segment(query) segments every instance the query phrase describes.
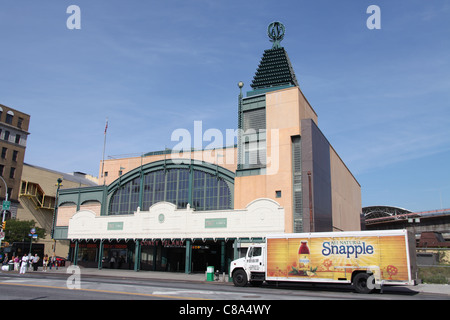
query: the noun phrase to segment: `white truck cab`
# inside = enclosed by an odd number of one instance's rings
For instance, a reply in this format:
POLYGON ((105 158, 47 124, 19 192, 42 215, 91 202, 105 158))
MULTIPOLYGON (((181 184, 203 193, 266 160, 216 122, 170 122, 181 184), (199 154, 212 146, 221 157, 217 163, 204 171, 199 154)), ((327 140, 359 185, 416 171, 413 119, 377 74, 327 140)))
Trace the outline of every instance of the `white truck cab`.
POLYGON ((234 285, 240 287, 245 286, 249 281, 251 285, 258 285, 262 284, 265 279, 266 264, 265 260, 266 248, 266 244, 260 244, 256 245, 253 245, 249 248, 245 257, 232 261, 231 266, 230 274, 232 275, 234 285))

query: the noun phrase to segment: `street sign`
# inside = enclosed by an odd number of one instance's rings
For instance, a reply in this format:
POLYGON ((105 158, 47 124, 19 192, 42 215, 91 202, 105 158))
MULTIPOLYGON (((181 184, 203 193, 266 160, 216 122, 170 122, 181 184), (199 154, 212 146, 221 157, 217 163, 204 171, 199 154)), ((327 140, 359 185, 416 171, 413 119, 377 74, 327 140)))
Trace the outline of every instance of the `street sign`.
POLYGON ((0 232, 0 239, 2 239, 2 241, 5 237, 5 232, 1 231, 0 232))
POLYGON ((2 204, 2 210, 10 210, 10 206, 11 202, 9 201, 3 201, 2 204))

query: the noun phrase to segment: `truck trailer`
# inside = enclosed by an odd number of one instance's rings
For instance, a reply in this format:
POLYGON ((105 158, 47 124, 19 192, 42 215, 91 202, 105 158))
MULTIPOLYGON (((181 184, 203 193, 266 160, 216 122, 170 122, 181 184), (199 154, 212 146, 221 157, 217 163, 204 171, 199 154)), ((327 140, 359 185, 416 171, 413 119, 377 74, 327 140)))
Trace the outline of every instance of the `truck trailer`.
POLYGON ((264 282, 301 282, 324 283, 339 283, 352 284, 355 290, 360 293, 369 293, 376 289, 381 289, 383 285, 417 285, 416 245, 414 236, 406 230, 385 230, 379 231, 327 232, 267 235, 265 243, 255 244, 249 247, 245 257, 235 260, 231 262, 230 271, 234 285, 240 287, 250 284, 254 286, 260 285, 264 282))

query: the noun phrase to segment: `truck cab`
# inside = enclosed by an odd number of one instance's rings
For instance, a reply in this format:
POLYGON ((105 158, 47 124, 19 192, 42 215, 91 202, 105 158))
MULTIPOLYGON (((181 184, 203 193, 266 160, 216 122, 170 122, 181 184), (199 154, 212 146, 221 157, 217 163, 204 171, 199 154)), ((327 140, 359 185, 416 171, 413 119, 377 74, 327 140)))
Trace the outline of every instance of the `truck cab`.
POLYGON ((234 285, 240 287, 246 286, 249 281, 251 285, 257 286, 262 284, 265 279, 265 273, 266 269, 265 262, 265 256, 266 252, 265 248, 265 244, 257 244, 249 247, 245 257, 235 260, 231 262, 231 268, 230 273, 232 277, 234 285))

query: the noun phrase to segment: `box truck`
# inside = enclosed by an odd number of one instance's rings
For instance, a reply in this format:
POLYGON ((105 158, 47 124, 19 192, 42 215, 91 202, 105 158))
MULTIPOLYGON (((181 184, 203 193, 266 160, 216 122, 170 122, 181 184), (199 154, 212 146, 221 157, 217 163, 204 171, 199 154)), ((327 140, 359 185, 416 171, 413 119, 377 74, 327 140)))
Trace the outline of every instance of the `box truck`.
POLYGON ((258 285, 264 282, 302 282, 343 283, 352 284, 356 291, 362 293, 369 293, 376 289, 380 289, 382 285, 415 285, 417 277, 415 238, 405 230, 330 232, 287 234, 272 235, 266 236, 265 243, 250 245, 245 257, 231 262, 230 273, 235 286, 258 285))

